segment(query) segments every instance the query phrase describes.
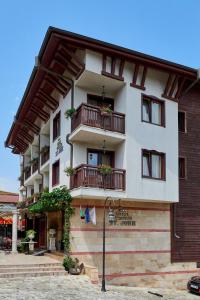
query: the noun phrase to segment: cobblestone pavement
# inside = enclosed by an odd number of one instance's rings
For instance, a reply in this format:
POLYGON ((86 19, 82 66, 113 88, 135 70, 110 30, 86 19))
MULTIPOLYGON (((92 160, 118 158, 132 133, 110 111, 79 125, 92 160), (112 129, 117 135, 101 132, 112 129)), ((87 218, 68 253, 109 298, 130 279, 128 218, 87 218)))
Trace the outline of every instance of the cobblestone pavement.
POLYGON ((167 300, 187 300, 198 299, 198 296, 192 295, 186 292, 180 292, 172 293, 171 291, 140 288, 119 287, 109 286, 107 288, 107 292, 103 294, 100 290, 100 286, 91 284, 87 276, 82 275, 77 277, 68 275, 70 276, 56 277, 39 277, 20 279, 1 279, 0 284, 0 299, 9 300, 47 300, 122 300, 156 300, 160 299, 167 300), (148 294, 148 290, 163 294, 163 298, 153 295, 148 294))

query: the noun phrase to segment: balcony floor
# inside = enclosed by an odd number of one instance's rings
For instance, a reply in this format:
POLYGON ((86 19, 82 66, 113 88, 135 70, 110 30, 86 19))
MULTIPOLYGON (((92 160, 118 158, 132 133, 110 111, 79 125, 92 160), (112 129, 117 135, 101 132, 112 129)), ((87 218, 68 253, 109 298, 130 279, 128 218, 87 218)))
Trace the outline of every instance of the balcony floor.
POLYGON ((117 190, 105 189, 86 187, 82 187, 78 188, 74 188, 74 189, 70 191, 72 198, 80 198, 84 197, 88 199, 105 199, 106 197, 110 197, 114 199, 126 199, 126 195, 125 191, 117 190))
POLYGON ((124 141, 126 137, 125 134, 120 133, 102 129, 101 128, 97 128, 84 125, 81 125, 75 129, 70 136, 69 139, 72 142, 78 142, 85 143, 87 140, 87 143, 93 144, 97 144, 102 143, 103 140, 105 140, 107 144, 114 145, 116 145, 124 141))

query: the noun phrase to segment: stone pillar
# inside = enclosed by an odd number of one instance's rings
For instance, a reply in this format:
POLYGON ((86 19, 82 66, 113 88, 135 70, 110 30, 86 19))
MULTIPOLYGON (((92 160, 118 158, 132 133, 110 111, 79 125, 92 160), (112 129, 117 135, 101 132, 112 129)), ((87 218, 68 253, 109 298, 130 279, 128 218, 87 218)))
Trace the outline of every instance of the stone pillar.
POLYGON ((12 252, 15 253, 17 252, 17 231, 18 215, 17 211, 14 211, 13 214, 12 230, 12 252))

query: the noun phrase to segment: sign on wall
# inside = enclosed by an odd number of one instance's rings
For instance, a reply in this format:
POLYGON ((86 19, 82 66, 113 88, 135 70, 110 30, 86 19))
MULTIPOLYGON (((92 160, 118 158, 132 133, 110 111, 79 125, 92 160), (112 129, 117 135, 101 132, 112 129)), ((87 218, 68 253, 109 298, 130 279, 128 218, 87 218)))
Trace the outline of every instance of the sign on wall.
POLYGON ((136 225, 136 221, 134 221, 132 216, 128 213, 129 212, 125 210, 121 210, 117 212, 116 213, 116 224, 114 225, 123 226, 134 226, 136 225))
POLYGON ((61 138, 58 138, 57 145, 56 156, 63 151, 63 145, 61 141, 61 138))

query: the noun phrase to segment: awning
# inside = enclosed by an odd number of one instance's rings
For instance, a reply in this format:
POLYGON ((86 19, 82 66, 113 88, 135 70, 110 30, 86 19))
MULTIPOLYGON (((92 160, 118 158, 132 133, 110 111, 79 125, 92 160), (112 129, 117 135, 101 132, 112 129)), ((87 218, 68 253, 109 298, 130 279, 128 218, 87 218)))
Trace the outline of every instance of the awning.
POLYGON ((8 217, 0 217, 0 225, 7 225, 12 224, 12 218, 8 217))

